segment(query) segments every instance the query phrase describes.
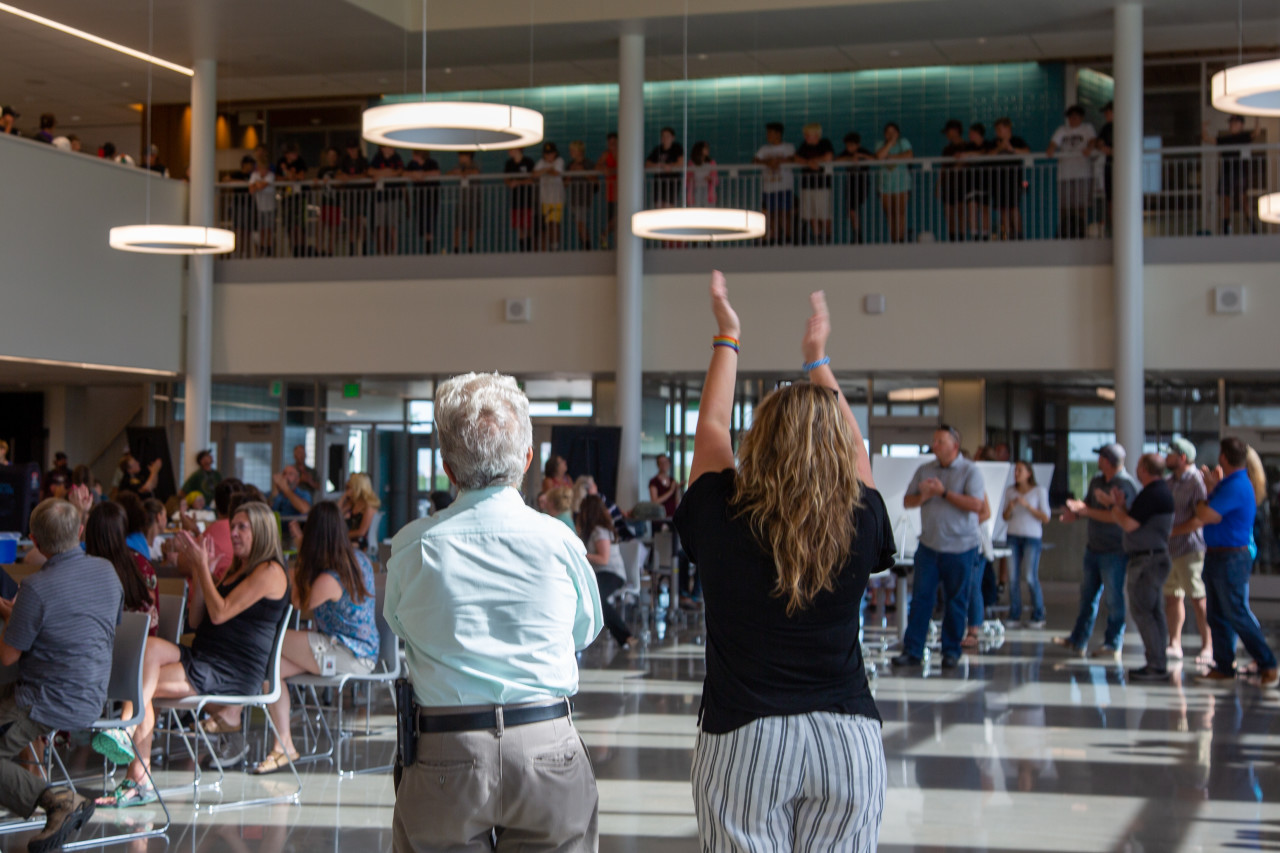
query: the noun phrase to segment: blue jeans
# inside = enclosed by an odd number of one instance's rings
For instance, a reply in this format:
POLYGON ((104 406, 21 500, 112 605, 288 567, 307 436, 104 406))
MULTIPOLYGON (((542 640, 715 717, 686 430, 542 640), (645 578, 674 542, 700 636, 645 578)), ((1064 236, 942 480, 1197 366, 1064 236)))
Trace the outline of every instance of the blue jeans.
POLYGON ((988 564, 980 550, 976 557, 971 571, 968 614, 968 626, 972 628, 981 628, 985 621, 985 601, 983 593, 984 577, 988 564))
POLYGON ((913 590, 903 651, 916 658, 923 657, 930 619, 933 611, 939 583, 943 589, 945 613, 941 629, 941 643, 944 656, 961 656, 961 645, 966 627, 972 572, 980 557, 980 548, 956 554, 938 552, 921 544, 914 557, 913 590))
POLYGON ((1028 587, 1032 610, 1031 621, 1036 622, 1044 621, 1045 616, 1043 596, 1038 573, 1040 559, 1042 551, 1042 539, 1011 535, 1007 537, 1011 552, 1012 569, 1010 603, 1010 620, 1020 622, 1022 610, 1021 584, 1024 579, 1028 587))
POLYGON ((1236 640, 1238 636, 1260 670, 1277 668, 1277 660, 1266 641, 1256 618, 1249 608, 1249 581, 1253 561, 1248 551, 1208 552, 1205 557, 1203 576, 1206 589, 1207 618, 1211 632, 1214 650, 1215 668, 1228 675, 1234 672, 1236 640))
POLYGON ((1084 557, 1080 607, 1078 617, 1070 637, 1071 644, 1078 648, 1087 648, 1097 616, 1101 594, 1105 588, 1108 613, 1104 637, 1104 645, 1119 650, 1123 641, 1126 614, 1125 599, 1126 570, 1128 559, 1124 553, 1098 553, 1086 548, 1084 557))

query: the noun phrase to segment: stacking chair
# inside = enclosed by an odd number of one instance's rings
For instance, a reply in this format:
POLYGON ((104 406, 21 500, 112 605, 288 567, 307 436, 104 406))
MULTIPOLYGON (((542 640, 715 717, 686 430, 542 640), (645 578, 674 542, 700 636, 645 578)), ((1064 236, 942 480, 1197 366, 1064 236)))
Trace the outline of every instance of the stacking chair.
POLYGON ((394 682, 401 675, 401 659, 398 638, 384 618, 386 573, 375 574, 375 617, 380 639, 378 661, 373 672, 366 674, 346 674, 330 676, 302 674, 289 678, 287 684, 303 690, 302 714, 305 721, 308 715, 305 698, 309 693, 318 712, 317 718, 329 748, 324 752, 317 750, 301 759, 300 762, 318 761, 333 756, 337 773, 341 777, 391 770, 391 764, 354 771, 343 770, 341 740, 348 733, 344 729, 344 696, 347 685, 353 683, 366 683, 371 689, 376 685, 385 685, 394 703, 395 699, 394 682), (337 718, 336 732, 330 727, 319 698, 318 689, 332 688, 336 694, 337 718))
MULTIPOLYGON (((155 699, 155 711, 189 711, 196 719, 195 734, 179 729, 184 747, 194 763, 193 796, 197 806, 202 786, 220 790, 226 773, 218 760, 212 743, 199 718, 206 706, 212 704, 264 709, 278 700, 283 686, 280 676, 280 666, 285 635, 293 615, 293 607, 287 605, 277 628, 266 676, 267 688, 263 693, 252 695, 199 695, 173 699, 155 699), (207 786, 202 784, 199 760, 199 750, 201 741, 209 752, 218 774, 217 781, 207 786), (191 740, 192 736, 196 738, 194 749, 191 740)), ((207 807, 210 812, 242 807, 299 801, 302 784, 295 765, 290 759, 289 766, 298 787, 292 793, 263 798, 238 800, 230 803, 219 803, 207 807)), ((278 732, 268 712, 266 718, 269 729, 278 739, 278 732)))
POLYGON ((187 580, 173 578, 162 578, 158 580, 159 598, 159 621, 158 636, 179 645, 185 627, 188 590, 187 580))

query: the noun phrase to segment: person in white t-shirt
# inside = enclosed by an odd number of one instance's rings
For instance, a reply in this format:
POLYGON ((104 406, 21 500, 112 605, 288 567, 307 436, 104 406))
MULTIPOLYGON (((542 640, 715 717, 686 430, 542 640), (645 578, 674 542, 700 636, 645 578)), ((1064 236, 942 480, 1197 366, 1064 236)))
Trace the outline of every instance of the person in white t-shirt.
POLYGON ((1007 489, 1003 517, 1008 524, 1007 540, 1011 551, 1012 571, 1009 615, 1012 622, 1020 622, 1022 613, 1021 584, 1024 579, 1028 586, 1032 609, 1031 618, 1027 624, 1031 627, 1042 628, 1045 624, 1044 600, 1038 575, 1043 535, 1043 526, 1050 518, 1050 508, 1047 490, 1037 484, 1032 466, 1024 461, 1018 461, 1014 469, 1015 484, 1007 489))
POLYGON ((248 178, 248 191, 254 201, 254 228, 256 239, 253 249, 254 256, 271 254, 272 240, 276 208, 275 177, 264 156, 257 160, 255 169, 248 178))
POLYGON ((761 185, 763 197, 763 209, 767 217, 767 241, 771 243, 791 243, 791 214, 793 203, 792 178, 788 166, 795 158, 795 145, 783 141, 784 125, 778 121, 766 124, 767 143, 758 149, 753 162, 763 166, 761 185))
POLYGON ((539 176, 541 208, 543 224, 543 251, 554 250, 560 247, 565 195, 563 175, 565 171, 565 161, 559 156, 556 144, 549 141, 543 144, 541 159, 534 165, 533 172, 539 176))
POLYGON ((576 519, 577 531, 587 547, 586 559, 592 566, 595 572, 605 625, 621 648, 628 649, 635 640, 627 625, 609 599, 626 585, 626 571, 620 548, 620 541, 611 515, 603 499, 597 494, 587 494, 583 499, 578 510, 576 519))
POLYGON ((1092 154, 1097 135, 1093 125, 1084 121, 1085 110, 1077 104, 1066 109, 1066 123, 1056 130, 1047 149, 1047 156, 1058 159, 1059 229, 1059 238, 1064 239, 1081 239, 1085 237, 1088 217, 1088 208, 1092 200, 1092 179, 1093 171, 1092 154))

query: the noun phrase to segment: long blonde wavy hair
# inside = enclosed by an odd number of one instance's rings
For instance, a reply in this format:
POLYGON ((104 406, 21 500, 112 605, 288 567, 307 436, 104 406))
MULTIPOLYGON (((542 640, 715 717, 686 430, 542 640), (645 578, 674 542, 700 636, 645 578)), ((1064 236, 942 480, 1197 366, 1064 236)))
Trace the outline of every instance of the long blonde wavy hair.
POLYGON ((788 617, 807 608, 819 593, 833 591, 837 574, 848 558, 856 534, 854 512, 861 503, 862 485, 857 474, 857 449, 833 390, 807 383, 796 383, 769 394, 755 409, 752 425, 741 443, 735 490, 731 503, 739 517, 745 517, 776 565, 778 575, 773 595, 785 599, 788 617))
POLYGON ((363 505, 368 511, 376 510, 381 506, 381 502, 373 488, 368 473, 358 472, 351 475, 346 486, 346 497, 352 506, 363 505))

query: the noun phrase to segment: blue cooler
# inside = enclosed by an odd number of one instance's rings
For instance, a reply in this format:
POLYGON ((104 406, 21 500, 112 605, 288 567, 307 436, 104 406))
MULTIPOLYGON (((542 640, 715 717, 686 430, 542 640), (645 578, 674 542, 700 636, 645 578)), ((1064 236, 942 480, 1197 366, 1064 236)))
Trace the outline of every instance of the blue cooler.
POLYGON ((17 554, 17 547, 21 534, 17 532, 0 532, 0 564, 11 564, 16 562, 17 554))

